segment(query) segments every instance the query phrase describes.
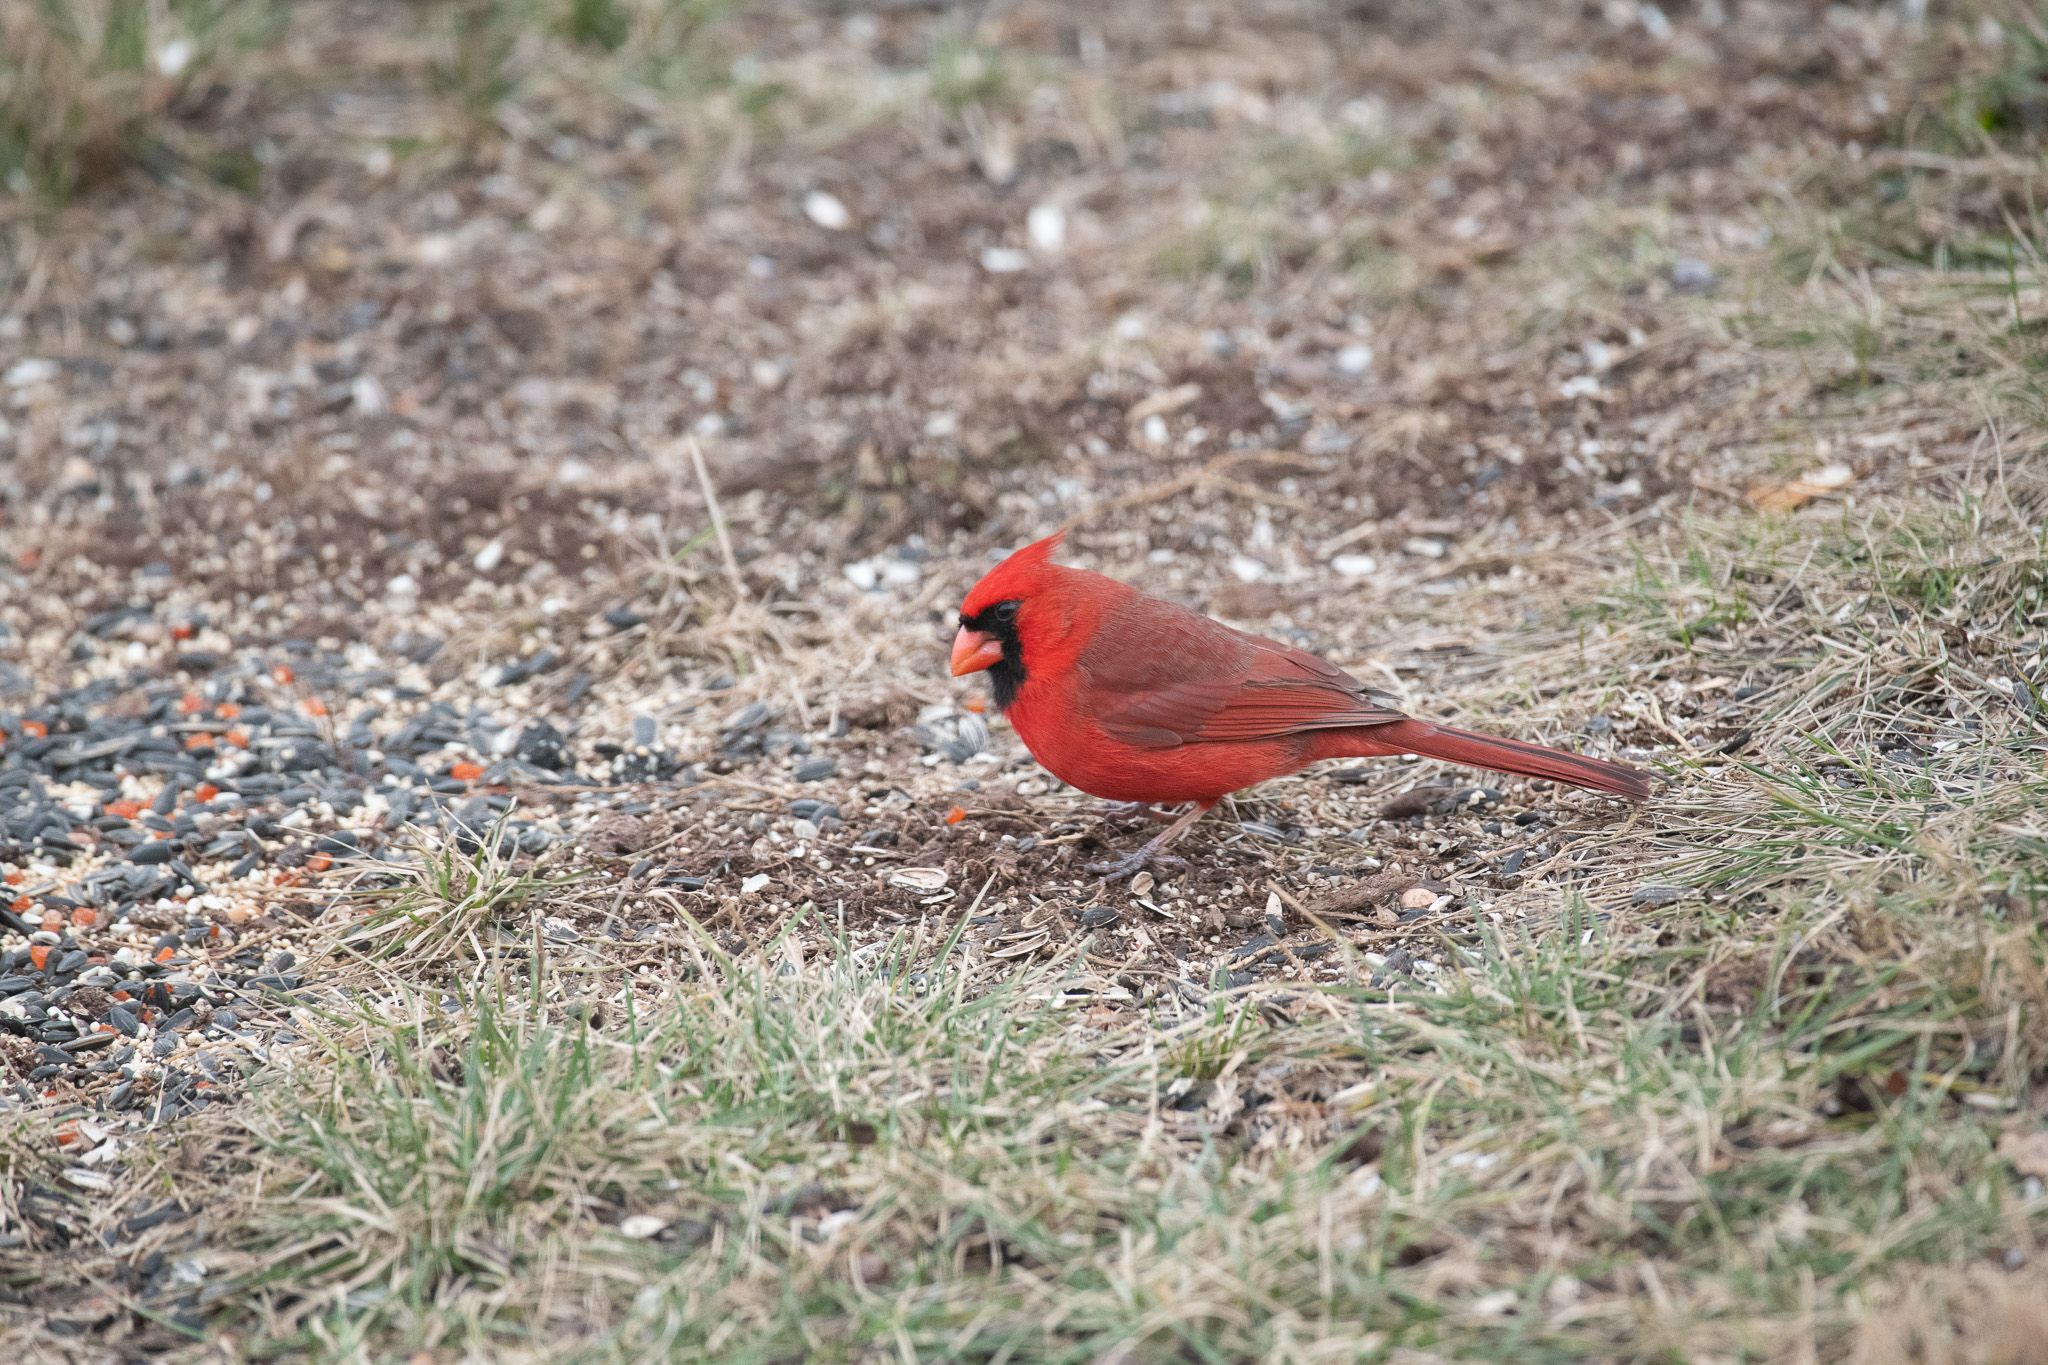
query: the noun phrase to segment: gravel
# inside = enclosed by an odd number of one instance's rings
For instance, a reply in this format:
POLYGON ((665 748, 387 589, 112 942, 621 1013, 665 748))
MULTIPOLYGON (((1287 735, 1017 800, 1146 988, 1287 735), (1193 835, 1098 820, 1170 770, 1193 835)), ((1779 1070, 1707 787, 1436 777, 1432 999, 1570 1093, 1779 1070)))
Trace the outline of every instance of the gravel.
MULTIPOLYGON (((506 851, 537 855, 565 839, 564 817, 591 817, 619 798, 591 792, 623 781, 678 778, 683 766, 655 744, 659 727, 646 715, 630 719, 631 746, 543 717, 513 715, 496 691, 553 670, 560 654, 545 648, 497 669, 469 702, 434 696, 398 650, 390 668, 364 649, 285 648, 283 660, 260 649, 196 661, 189 650, 154 656, 155 667, 128 667, 130 634, 163 630, 155 607, 129 604, 84 616, 72 637, 73 684, 0 701, 0 1031, 33 1047, 0 1075, 0 1112, 55 1102, 163 1121, 201 1110, 235 1093, 242 1078, 264 1062, 307 983, 296 962, 307 935, 343 905, 337 893, 353 868, 413 858, 416 838, 446 838, 473 849, 494 831, 506 851)), ((833 775, 831 758, 806 758, 804 771, 833 775)))
POLYGON ((796 780, 806 782, 819 781, 836 776, 838 771, 837 761, 828 757, 815 757, 805 759, 797 764, 792 774, 796 780))

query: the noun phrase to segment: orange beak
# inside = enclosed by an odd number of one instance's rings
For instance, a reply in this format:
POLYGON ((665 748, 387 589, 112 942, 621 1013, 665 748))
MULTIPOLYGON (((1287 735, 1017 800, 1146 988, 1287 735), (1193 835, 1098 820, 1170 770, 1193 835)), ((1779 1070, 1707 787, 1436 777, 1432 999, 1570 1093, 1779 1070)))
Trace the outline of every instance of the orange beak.
POLYGON ((988 669, 1000 661, 1003 655, 1003 648, 1000 641, 983 633, 963 626, 956 636, 951 653, 951 674, 957 677, 988 669))

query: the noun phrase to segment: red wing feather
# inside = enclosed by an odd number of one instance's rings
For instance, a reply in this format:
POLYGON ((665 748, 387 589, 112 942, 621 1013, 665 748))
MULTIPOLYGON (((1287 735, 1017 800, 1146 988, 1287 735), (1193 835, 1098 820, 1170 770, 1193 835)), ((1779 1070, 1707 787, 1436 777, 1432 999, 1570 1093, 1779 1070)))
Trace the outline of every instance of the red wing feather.
POLYGON ((1097 724, 1114 738, 1145 748, 1166 748, 1193 743, 1267 740, 1310 731, 1386 724, 1403 719, 1403 714, 1379 702, 1360 681, 1304 651, 1240 632, 1172 604, 1138 596, 1110 613, 1077 663, 1089 679, 1088 695, 1097 724))
POLYGON ((1403 718, 1400 712, 1375 704, 1360 694, 1326 683, 1297 683, 1285 681, 1250 680, 1227 703, 1204 720, 1195 738, 1207 741, 1252 740, 1316 730, 1387 724, 1403 718))

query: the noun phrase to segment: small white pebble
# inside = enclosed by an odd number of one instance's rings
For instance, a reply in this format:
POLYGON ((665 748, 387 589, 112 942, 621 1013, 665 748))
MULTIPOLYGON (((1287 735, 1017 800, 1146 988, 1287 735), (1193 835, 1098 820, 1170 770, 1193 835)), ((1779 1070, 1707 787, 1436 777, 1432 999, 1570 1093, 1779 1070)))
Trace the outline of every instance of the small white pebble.
POLYGON ((1335 572, 1344 577, 1365 577, 1375 572, 1378 566, 1376 558, 1365 554, 1339 554, 1331 559, 1330 566, 1335 572))
POLYGON ((1059 204, 1046 202, 1034 205, 1027 215, 1027 231, 1033 245, 1039 251, 1048 255, 1057 254, 1063 249, 1066 237, 1066 212, 1059 204))
POLYGON ((1027 270, 1031 263, 1028 253, 1014 248, 992 246, 983 249, 980 256, 981 267, 990 274, 1018 273, 1027 270))
POLYGON ((845 230, 851 223, 851 216, 845 205, 835 196, 823 190, 815 189, 807 193, 803 201, 803 211, 810 220, 820 227, 833 231, 845 230))
POLYGON ((175 78, 187 68, 194 55, 194 46, 188 39, 178 38, 166 42, 154 53, 154 61, 158 71, 164 77, 175 78))
POLYGON ((414 245, 414 255, 417 262, 423 265, 433 266, 447 264, 455 258, 459 248, 456 239, 449 234, 435 233, 422 236, 414 245))
POLYGON ((32 357, 19 360, 8 368, 5 374, 5 383, 10 387, 24 387, 54 379, 60 370, 56 362, 45 358, 32 357))
POLYGON ((1342 373, 1353 376, 1363 375, 1372 367, 1375 357, 1374 348, 1363 343, 1353 343, 1340 349, 1336 357, 1336 366, 1342 373))

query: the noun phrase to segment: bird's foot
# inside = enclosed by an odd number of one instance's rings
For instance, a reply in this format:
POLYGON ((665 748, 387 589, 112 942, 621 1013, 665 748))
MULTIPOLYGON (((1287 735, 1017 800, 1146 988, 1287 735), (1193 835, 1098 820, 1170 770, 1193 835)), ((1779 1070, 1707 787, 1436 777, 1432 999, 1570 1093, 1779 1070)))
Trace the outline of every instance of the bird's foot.
POLYGON ((1187 860, 1161 852, 1165 847, 1187 831, 1215 802, 1195 802, 1169 826, 1132 853, 1120 859, 1088 864, 1085 870, 1107 878, 1131 875, 1151 865, 1187 867, 1187 860))
POLYGON ((1104 819, 1121 820, 1141 817, 1157 822, 1171 821, 1175 817, 1146 802, 1132 801, 1128 802, 1105 802, 1099 810, 1104 819))
POLYGON ((1086 872, 1106 878, 1119 878, 1132 875, 1151 866, 1170 867, 1184 869, 1189 865, 1186 860, 1176 855, 1166 854, 1149 845, 1118 859, 1094 862, 1085 865, 1086 872))

